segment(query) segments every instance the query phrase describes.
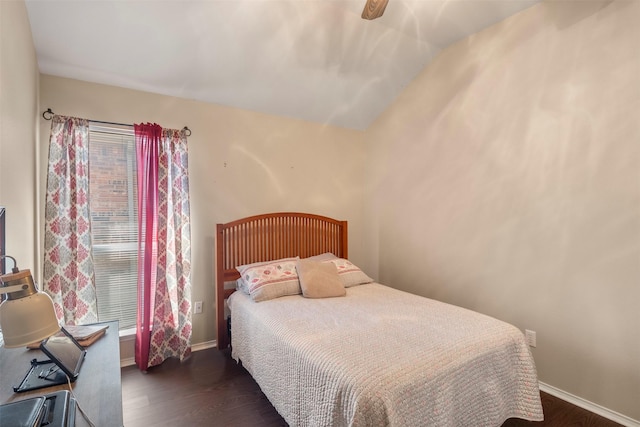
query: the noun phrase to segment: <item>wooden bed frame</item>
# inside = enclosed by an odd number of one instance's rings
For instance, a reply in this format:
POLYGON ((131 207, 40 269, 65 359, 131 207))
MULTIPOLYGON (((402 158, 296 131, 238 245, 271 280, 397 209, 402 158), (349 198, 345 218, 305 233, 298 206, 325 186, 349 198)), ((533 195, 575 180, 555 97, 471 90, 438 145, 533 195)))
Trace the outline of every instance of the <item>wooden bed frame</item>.
POLYGON ((225 316, 225 301, 235 290, 235 282, 233 288, 225 288, 225 283, 234 281, 240 277, 236 266, 297 256, 304 258, 329 252, 341 258, 348 258, 348 235, 347 222, 313 214, 289 212, 263 214, 249 217, 224 224, 217 224, 216 237, 216 301, 217 345, 218 349, 226 349, 230 343, 225 316))

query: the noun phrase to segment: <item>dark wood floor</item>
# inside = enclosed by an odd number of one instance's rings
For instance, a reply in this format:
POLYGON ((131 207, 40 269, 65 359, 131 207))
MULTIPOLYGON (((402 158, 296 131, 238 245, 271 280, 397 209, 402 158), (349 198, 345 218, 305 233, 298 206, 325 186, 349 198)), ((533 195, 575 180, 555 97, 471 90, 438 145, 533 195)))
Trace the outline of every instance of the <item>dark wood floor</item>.
MULTIPOLYGON (((267 427, 286 426, 285 422, 275 410, 246 370, 238 365, 231 359, 228 351, 220 352, 214 348, 196 352, 182 364, 175 360, 169 360, 143 374, 134 366, 122 368, 122 383, 124 422, 125 427, 170 426, 200 426, 267 427)), ((545 421, 536 423, 513 419, 507 420, 502 427, 565 427, 569 426, 614 427, 618 424, 565 402, 542 392, 545 421)))

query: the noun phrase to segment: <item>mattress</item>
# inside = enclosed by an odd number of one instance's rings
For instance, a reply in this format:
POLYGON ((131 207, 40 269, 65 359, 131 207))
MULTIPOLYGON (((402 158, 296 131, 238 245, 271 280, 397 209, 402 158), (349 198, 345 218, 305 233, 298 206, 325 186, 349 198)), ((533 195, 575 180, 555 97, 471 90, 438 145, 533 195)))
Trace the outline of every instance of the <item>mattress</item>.
POLYGON ((228 299, 232 317, 232 357, 243 364, 282 417, 293 426, 500 426, 507 418, 514 417, 535 421, 543 420, 535 363, 521 331, 509 324, 476 312, 404 292, 376 283, 348 288, 346 297, 311 299, 296 295, 256 303, 246 294, 237 291, 228 299))

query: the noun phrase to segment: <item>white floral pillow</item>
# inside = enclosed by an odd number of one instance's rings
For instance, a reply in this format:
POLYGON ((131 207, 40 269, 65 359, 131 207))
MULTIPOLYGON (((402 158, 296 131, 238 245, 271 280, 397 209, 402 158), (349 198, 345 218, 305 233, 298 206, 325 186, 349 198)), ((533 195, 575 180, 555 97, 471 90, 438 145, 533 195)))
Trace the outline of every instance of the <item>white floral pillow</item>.
POLYGON ((348 260, 339 258, 328 260, 322 262, 331 262, 335 264, 337 268, 339 276, 345 288, 368 283, 372 283, 374 281, 359 268, 348 260))
POLYGON ((247 287, 248 292, 254 301, 263 301, 289 295, 301 294, 301 290, 298 276, 296 266, 299 257, 288 258, 256 264, 252 264, 236 267, 247 287))
POLYGON ((249 295, 249 291, 248 286, 245 281, 241 278, 238 278, 236 281, 236 290, 240 291, 248 295, 249 295))

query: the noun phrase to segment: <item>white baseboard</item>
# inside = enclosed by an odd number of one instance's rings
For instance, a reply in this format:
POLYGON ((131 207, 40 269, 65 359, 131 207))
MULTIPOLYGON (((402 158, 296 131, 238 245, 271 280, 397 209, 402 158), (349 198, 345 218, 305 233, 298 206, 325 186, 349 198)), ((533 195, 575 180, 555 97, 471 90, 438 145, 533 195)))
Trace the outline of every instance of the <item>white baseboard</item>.
POLYGON ((124 359, 121 359, 120 364, 121 368, 134 365, 135 363, 135 359, 133 358, 128 358, 124 359))
MULTIPOLYGON (((211 341, 207 341, 202 343, 194 344, 192 346, 192 352, 198 351, 206 349, 216 347, 217 343, 216 339, 211 341)), ((135 364, 135 358, 127 358, 125 359, 121 359, 120 364, 121 367, 131 366, 135 364)))
POLYGON ((215 340, 211 340, 213 341, 208 341, 201 343, 192 345, 192 352, 198 351, 206 349, 216 347, 217 345, 217 341, 215 340))
POLYGON ((540 381, 539 386, 540 390, 545 392, 558 398, 615 422, 627 427, 640 427, 640 422, 624 415, 611 410, 562 390, 544 383, 540 381))

